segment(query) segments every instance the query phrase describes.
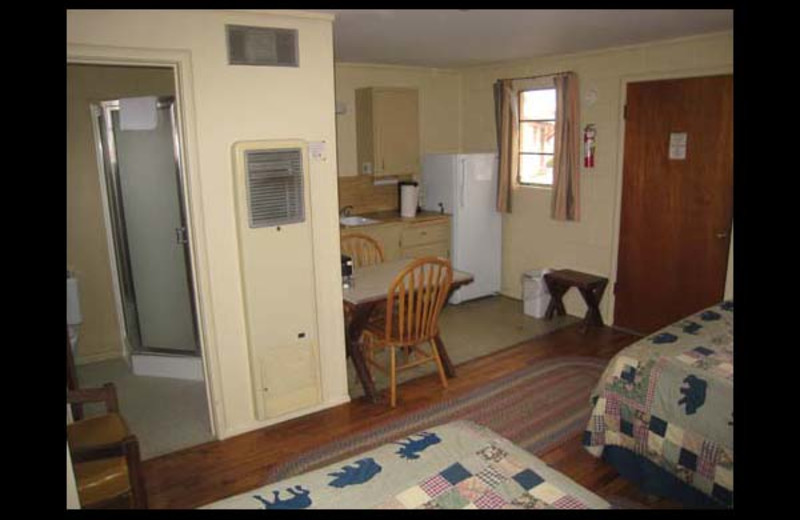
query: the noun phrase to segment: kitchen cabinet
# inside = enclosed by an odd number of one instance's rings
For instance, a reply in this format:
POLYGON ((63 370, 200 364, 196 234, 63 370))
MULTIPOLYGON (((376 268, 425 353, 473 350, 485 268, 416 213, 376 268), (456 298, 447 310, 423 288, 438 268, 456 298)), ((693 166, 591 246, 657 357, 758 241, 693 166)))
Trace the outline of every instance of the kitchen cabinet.
POLYGON ((405 224, 401 234, 400 249, 401 258, 418 258, 426 256, 437 256, 449 258, 450 246, 450 223, 449 219, 434 221, 424 221, 405 224))
POLYGON ((401 258, 400 253, 400 239, 403 227, 402 223, 387 223, 359 226, 342 230, 342 236, 352 233, 360 233, 370 236, 383 246, 384 253, 384 261, 389 261, 401 258))
POLYGON ((403 175, 417 175, 420 171, 419 106, 418 90, 411 88, 387 87, 356 88, 356 123, 357 159, 360 174, 370 174, 376 177, 403 175))
POLYGON ((388 219, 377 213, 371 216, 385 219, 381 223, 341 229, 341 233, 343 237, 350 233, 358 233, 365 234, 377 240, 384 247, 384 261, 390 261, 402 258, 419 258, 425 256, 438 256, 446 258, 450 258, 450 244, 451 238, 450 217, 446 215, 427 216, 413 219, 402 219, 398 217, 388 219))

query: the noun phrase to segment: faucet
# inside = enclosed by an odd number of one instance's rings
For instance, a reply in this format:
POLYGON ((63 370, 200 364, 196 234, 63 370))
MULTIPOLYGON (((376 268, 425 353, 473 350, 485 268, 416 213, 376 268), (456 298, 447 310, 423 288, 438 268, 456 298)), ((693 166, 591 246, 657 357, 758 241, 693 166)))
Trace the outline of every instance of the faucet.
POLYGON ((340 217, 345 217, 350 215, 353 208, 353 206, 351 205, 347 205, 340 210, 340 217))

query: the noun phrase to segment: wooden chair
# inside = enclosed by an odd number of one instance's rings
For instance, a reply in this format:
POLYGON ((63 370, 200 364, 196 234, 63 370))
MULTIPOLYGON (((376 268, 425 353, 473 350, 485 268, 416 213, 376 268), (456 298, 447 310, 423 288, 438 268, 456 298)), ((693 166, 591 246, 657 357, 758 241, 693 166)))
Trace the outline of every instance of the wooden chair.
POLYGON ((435 362, 443 388, 448 386, 446 376, 434 340, 438 333, 438 321, 439 315, 447 300, 453 277, 452 267, 449 261, 435 257, 426 257, 415 260, 403 269, 395 278, 388 289, 384 320, 369 323, 362 336, 362 347, 365 351, 368 367, 373 367, 389 375, 390 381, 390 407, 396 407, 397 372, 411 368, 427 362, 435 362), (374 352, 382 349, 389 349, 388 366, 382 365, 375 360, 374 352), (397 349, 405 353, 405 362, 399 366, 396 354, 397 349), (427 342, 430 349, 429 353, 422 350, 419 345, 427 342))
MULTIPOLYGON (((350 233, 345 235, 341 236, 341 252, 346 255, 352 258, 354 268, 373 265, 383 263, 385 258, 382 245, 374 238, 365 234, 359 233, 350 233)), ((349 308, 345 306, 344 310, 345 316, 345 323, 349 323, 351 317, 349 308)))
POLYGON ((67 390, 67 402, 72 405, 93 402, 105 402, 106 414, 75 421, 67 426, 67 439, 71 453, 81 507, 89 509, 100 508, 130 508, 147 509, 147 501, 142 472, 138 440, 129 430, 119 411, 114 384, 109 383, 100 388, 67 390))
POLYGON ((372 237, 361 233, 350 233, 341 236, 341 253, 351 257, 353 261, 354 267, 360 267, 378 264, 384 262, 384 253, 382 245, 372 237))

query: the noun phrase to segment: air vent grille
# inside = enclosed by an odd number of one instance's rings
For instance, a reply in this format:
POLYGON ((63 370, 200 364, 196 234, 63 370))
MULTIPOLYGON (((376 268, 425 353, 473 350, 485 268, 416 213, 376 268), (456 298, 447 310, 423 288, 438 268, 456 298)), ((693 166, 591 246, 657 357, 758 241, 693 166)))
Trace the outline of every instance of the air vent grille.
POLYGON ((298 33, 296 29, 291 29, 227 25, 228 60, 230 65, 281 66, 298 67, 298 33))
POLYGON ((304 222, 303 158, 302 149, 250 150, 245 152, 245 165, 247 173, 247 181, 251 228, 258 228, 304 222))

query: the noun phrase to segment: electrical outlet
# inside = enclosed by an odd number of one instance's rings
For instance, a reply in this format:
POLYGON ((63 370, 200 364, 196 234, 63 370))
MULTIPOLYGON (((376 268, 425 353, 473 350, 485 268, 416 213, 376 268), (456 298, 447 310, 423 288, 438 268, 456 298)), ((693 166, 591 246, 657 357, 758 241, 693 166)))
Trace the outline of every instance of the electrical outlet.
POLYGON ((369 175, 373 173, 372 163, 370 162, 364 162, 362 165, 362 174, 369 175))

